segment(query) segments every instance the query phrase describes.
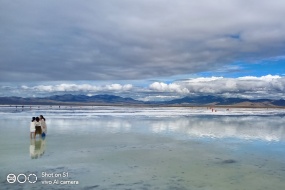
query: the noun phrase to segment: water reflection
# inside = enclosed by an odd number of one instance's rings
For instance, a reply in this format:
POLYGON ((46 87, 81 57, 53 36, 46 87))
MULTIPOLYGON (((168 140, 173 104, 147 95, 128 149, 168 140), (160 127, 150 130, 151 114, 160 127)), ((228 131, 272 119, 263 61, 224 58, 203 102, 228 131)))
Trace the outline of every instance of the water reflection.
POLYGON ((30 155, 31 159, 37 159, 41 157, 45 152, 46 144, 46 140, 43 138, 39 138, 41 139, 31 139, 30 142, 30 146, 29 151, 30 149, 30 155))
POLYGON ((168 119, 166 120, 162 120, 152 123, 151 127, 153 132, 157 133, 166 132, 173 132, 182 134, 186 134, 190 136, 197 137, 225 138, 235 138, 249 140, 277 141, 285 141, 285 129, 284 125, 285 119, 282 117, 271 117, 249 116, 246 117, 242 116, 237 117, 233 116, 220 116, 218 117, 193 117, 189 118, 183 117, 172 120, 168 119))
POLYGON ((80 119, 68 119, 70 120, 61 119, 54 121, 52 125, 56 126, 56 131, 51 132, 66 134, 69 130, 69 133, 93 133, 103 132, 110 133, 147 133, 166 134, 172 136, 176 136, 206 138, 236 138, 244 140, 280 141, 285 141, 285 117, 275 116, 180 116, 176 117, 98 117, 95 119, 88 119, 84 120, 80 119))

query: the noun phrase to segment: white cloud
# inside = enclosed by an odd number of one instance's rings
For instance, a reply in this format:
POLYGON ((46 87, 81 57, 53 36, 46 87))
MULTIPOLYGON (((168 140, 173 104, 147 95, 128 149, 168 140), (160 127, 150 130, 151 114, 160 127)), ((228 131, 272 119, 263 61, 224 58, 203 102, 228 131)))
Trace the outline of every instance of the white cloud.
POLYGON ((174 83, 168 84, 161 82, 155 82, 151 84, 150 84, 149 88, 152 90, 162 92, 173 92, 181 94, 185 94, 189 93, 189 90, 186 88, 181 87, 181 85, 174 83))
POLYGON ((159 81, 153 82, 147 86, 142 86, 144 83, 128 84, 123 84, 115 83, 100 85, 94 83, 92 84, 85 83, 85 84, 68 83, 50 84, 34 85, 34 86, 25 84, 18 87, 6 85, 1 87, 0 95, 11 96, 26 96, 30 97, 33 95, 44 96, 48 96, 52 94, 64 94, 69 93, 94 95, 97 94, 115 94, 141 100, 167 100, 186 96, 207 95, 212 95, 228 97, 238 97, 254 99, 263 98, 281 99, 281 98, 285 99, 285 76, 273 75, 260 76, 262 77, 251 76, 247 76, 235 78, 215 77, 204 77, 192 78, 185 80, 175 81, 171 83, 167 83, 159 81))
POLYGON ((31 87, 30 89, 42 91, 51 92, 56 92, 73 91, 97 91, 101 88, 100 87, 94 86, 87 84, 78 85, 76 84, 60 84, 58 85, 42 85, 31 87))
POLYGON ((199 95, 204 94, 219 95, 230 97, 236 97, 259 98, 273 98, 277 99, 285 97, 285 77, 281 77, 277 75, 269 75, 258 77, 250 76, 235 78, 211 77, 207 78, 205 77, 190 79, 182 81, 172 82, 174 83, 167 84, 160 82, 155 82, 151 84, 149 88, 153 91, 160 92, 177 93, 181 93, 185 95, 199 95))
POLYGON ((119 84, 110 84, 112 85, 107 85, 104 87, 102 88, 108 90, 109 90, 113 91, 111 90, 119 91, 123 90, 124 91, 131 90, 133 86, 130 84, 123 85, 119 84))
POLYGON ((122 84, 114 84, 99 86, 87 84, 68 84, 62 83, 64 84, 52 85, 41 85, 30 87, 24 85, 20 87, 24 90, 30 90, 36 92, 38 91, 43 92, 91 92, 110 91, 127 91, 131 90, 133 86, 130 84, 120 85, 122 84))

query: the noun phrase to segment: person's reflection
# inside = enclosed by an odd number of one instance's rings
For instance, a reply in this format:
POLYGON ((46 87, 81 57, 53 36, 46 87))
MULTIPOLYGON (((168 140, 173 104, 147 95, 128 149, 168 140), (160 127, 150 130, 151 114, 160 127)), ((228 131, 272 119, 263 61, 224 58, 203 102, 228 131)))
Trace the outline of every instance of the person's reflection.
POLYGON ((39 138, 41 139, 31 139, 30 144, 30 155, 32 159, 36 159, 41 157, 44 153, 45 152, 46 140, 43 138, 39 138))

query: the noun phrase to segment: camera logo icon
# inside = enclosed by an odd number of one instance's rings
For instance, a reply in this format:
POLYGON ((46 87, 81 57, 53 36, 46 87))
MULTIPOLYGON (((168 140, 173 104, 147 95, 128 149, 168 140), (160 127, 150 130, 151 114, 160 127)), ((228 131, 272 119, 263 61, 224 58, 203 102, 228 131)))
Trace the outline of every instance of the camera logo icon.
POLYGON ((26 174, 20 174, 17 176, 14 174, 8 174, 7 177, 7 182, 10 183, 15 183, 17 181, 19 183, 25 183, 27 181, 30 183, 36 183, 37 181, 37 175, 35 174, 24 175, 26 174))
POLYGON ((15 174, 8 174, 7 177, 7 182, 10 183, 15 183, 16 182, 16 178, 17 178, 15 174))

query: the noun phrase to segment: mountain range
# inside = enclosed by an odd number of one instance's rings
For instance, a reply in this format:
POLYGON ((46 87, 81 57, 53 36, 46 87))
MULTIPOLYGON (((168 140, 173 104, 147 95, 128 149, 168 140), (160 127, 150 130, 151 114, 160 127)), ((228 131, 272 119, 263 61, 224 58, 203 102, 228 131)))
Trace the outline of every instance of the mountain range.
POLYGON ((165 106, 169 105, 182 106, 226 106, 249 107, 281 107, 285 106, 285 100, 281 99, 280 100, 262 99, 258 99, 254 100, 241 98, 227 98, 215 96, 196 96, 190 97, 188 96, 183 98, 166 101, 141 101, 130 98, 125 98, 118 96, 105 94, 103 95, 96 95, 92 96, 80 95, 64 94, 66 95, 56 95, 48 97, 36 98, 9 97, 0 97, 0 105, 69 105, 73 104, 84 105, 158 105, 165 106))

